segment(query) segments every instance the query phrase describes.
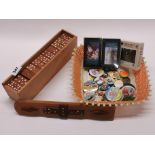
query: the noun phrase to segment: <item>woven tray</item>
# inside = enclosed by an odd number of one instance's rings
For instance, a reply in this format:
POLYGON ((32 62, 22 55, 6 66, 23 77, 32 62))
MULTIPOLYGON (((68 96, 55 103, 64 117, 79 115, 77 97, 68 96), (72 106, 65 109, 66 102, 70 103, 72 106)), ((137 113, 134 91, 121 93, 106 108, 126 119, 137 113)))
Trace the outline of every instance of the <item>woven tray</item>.
POLYGON ((144 57, 142 61, 140 70, 136 72, 136 71, 133 72, 135 77, 136 87, 136 99, 132 101, 99 101, 101 102, 95 101, 84 101, 83 97, 82 82, 82 73, 83 61, 83 57, 84 49, 82 45, 81 46, 75 49, 73 55, 72 59, 73 63, 73 84, 74 92, 76 96, 80 101, 80 102, 85 104, 88 105, 94 105, 101 106, 101 105, 105 106, 109 105, 108 106, 116 105, 115 106, 121 105, 119 106, 134 104, 138 104, 142 103, 148 99, 150 95, 150 86, 148 76, 149 78, 147 69, 146 64, 144 61, 144 57))

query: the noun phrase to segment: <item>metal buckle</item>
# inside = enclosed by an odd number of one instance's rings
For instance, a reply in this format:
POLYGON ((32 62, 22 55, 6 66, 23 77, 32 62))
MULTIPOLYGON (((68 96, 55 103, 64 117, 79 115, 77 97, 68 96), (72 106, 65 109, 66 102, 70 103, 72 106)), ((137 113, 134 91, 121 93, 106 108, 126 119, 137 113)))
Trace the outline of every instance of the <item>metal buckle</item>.
POLYGON ((61 118, 67 118, 69 113, 68 106, 69 105, 59 105, 59 109, 58 114, 61 118))

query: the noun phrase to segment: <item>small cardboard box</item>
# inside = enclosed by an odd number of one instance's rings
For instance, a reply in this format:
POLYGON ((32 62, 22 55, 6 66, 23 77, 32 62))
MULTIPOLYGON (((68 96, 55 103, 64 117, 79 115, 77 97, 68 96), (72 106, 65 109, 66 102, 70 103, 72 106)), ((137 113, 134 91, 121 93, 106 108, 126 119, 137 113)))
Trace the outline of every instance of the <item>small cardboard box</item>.
POLYGON ((22 65, 20 70, 16 76, 12 75, 7 78, 2 84, 7 93, 12 99, 16 100, 27 99, 31 99, 39 93, 40 91, 56 73, 66 64, 71 57, 72 55, 73 49, 77 47, 77 37, 74 35, 64 30, 61 30, 41 48, 31 57, 22 65))

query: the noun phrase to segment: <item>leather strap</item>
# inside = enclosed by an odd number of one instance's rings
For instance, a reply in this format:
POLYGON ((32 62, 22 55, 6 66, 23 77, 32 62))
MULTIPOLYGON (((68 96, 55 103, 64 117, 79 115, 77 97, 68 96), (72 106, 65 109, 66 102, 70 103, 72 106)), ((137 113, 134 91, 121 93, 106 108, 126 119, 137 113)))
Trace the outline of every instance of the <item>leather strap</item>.
POLYGON ((33 116, 39 116, 56 118, 60 118, 65 119, 69 118, 78 119, 85 119, 104 120, 114 120, 115 106, 109 107, 110 106, 100 107, 96 106, 86 105, 82 103, 72 102, 65 102, 47 101, 29 100, 20 100, 15 103, 15 110, 16 110, 18 114, 22 115, 33 116))

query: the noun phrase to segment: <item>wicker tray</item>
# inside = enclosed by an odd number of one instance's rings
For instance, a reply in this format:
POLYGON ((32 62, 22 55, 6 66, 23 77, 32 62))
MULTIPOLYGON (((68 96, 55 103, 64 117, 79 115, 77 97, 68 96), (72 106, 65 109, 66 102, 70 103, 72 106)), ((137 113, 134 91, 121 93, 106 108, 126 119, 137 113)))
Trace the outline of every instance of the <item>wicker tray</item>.
POLYGON ((147 69, 146 64, 144 61, 144 57, 142 61, 140 70, 136 72, 136 71, 133 72, 135 77, 136 87, 136 99, 132 101, 99 101, 101 102, 95 101, 84 101, 83 97, 82 83, 82 69, 81 69, 83 66, 83 54, 84 52, 82 44, 81 46, 74 50, 73 57, 72 56, 73 64, 73 82, 74 92, 76 96, 77 96, 81 103, 83 103, 87 105, 94 105, 101 106, 101 105, 105 106, 109 105, 108 106, 116 105, 115 106, 121 105, 119 106, 134 104, 138 104, 142 103, 148 99, 150 95, 150 86, 148 77, 148 73, 147 69))

